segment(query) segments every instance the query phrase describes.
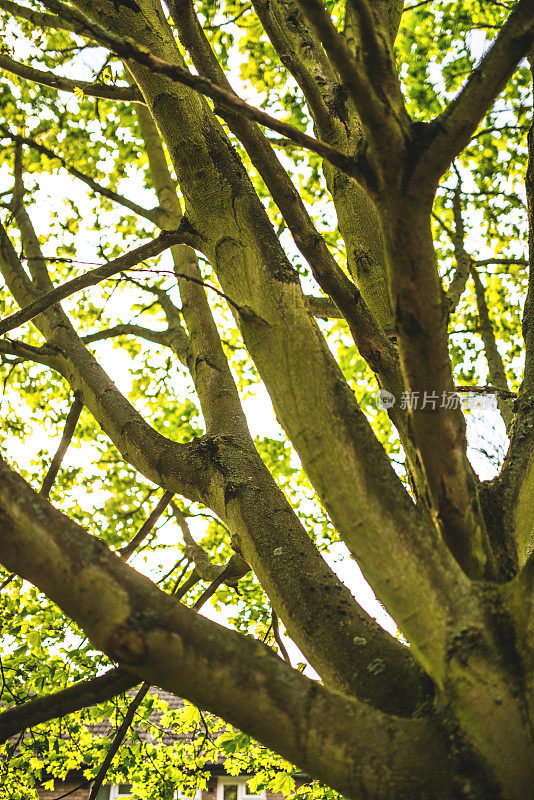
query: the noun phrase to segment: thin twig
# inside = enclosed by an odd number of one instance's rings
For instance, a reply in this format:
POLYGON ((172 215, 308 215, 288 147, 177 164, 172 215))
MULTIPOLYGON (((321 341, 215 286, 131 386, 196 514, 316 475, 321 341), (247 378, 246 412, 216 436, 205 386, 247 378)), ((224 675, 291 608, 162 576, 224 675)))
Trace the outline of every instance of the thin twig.
POLYGON ((212 582, 202 593, 192 607, 195 611, 199 611, 201 608, 214 593, 221 584, 230 576, 232 571, 230 564, 229 562, 226 567, 212 582))
POLYGON ((178 229, 171 231, 165 231, 151 241, 113 260, 106 264, 89 271, 43 294, 21 310, 9 316, 0 322, 0 336, 5 333, 29 321, 74 293, 91 286, 96 285, 102 281, 124 270, 131 269, 144 260, 158 255, 174 244, 182 243, 189 238, 185 232, 185 226, 181 225, 178 229))
POLYGON ((0 8, 14 16, 20 17, 30 22, 38 28, 54 28, 57 30, 64 30, 74 32, 78 30, 77 26, 64 21, 54 15, 40 12, 27 6, 23 6, 11 0, 0 0, 0 8))
POLYGON ((16 573, 11 573, 0 585, 0 591, 3 591, 12 581, 16 576, 16 573))
POLYGON ((90 783, 86 780, 81 783, 65 793, 52 799, 55 800, 62 800, 67 797, 73 794, 80 789, 86 788, 85 787, 90 783))
POLYGON ((147 272, 157 274, 166 274, 181 278, 211 290, 225 300, 240 313, 246 313, 248 309, 245 307, 238 304, 217 287, 200 279, 185 273, 177 272, 173 270, 169 270, 154 268, 139 268, 132 271, 143 272, 147 272))
POLYGON ((88 800, 95 800, 107 772, 115 755, 120 747, 129 728, 133 720, 137 710, 150 688, 150 683, 144 682, 129 705, 123 720, 117 731, 95 778, 90 791, 88 800))
POLYGON ((195 568, 191 573, 184 583, 181 587, 178 582, 175 591, 173 592, 178 600, 182 599, 188 591, 200 581, 200 577, 195 568))
POLYGON ((467 283, 471 261, 471 256, 465 251, 465 230, 463 220, 461 203, 462 193, 461 176, 456 168, 457 178, 457 182, 453 197, 453 212, 455 229, 453 242, 454 246, 456 263, 456 268, 447 290, 447 295, 450 304, 449 313, 452 313, 456 308, 460 300, 467 283))
POLYGON ((83 403, 79 395, 75 394, 73 403, 68 414, 60 443, 51 463, 40 490, 40 494, 47 498, 56 479, 64 457, 71 442, 78 421, 83 408, 83 403))
POLYGON ((288 653, 282 641, 279 629, 278 617, 274 609, 271 609, 271 618, 272 630, 274 638, 280 650, 285 661, 291 666, 291 661, 288 653))
POLYGON ((107 198, 122 205, 137 214, 157 224, 159 208, 147 209, 141 206, 107 187, 103 186, 89 176, 74 167, 69 165, 66 159, 49 148, 37 142, 30 138, 11 132, 7 126, 0 122, 0 131, 7 137, 19 144, 24 144, 50 159, 59 161, 62 167, 70 174, 86 184, 94 191, 107 198))
POLYGON ((0 69, 41 85, 48 86, 54 89, 72 92, 79 89, 88 96, 116 101, 124 101, 145 103, 141 93, 134 87, 112 86, 68 78, 56 74, 50 71, 42 70, 13 60, 6 53, 0 53, 0 69))
POLYGON ((422 6, 430 4, 434 0, 421 0, 421 2, 419 2, 413 5, 407 6, 403 9, 403 13, 407 11, 416 9, 422 6))
POLYGON ((490 385, 484 386, 476 385, 478 386, 460 385, 455 385, 455 392, 464 392, 484 394, 495 394, 500 395, 506 398, 513 398, 517 397, 517 393, 511 390, 498 388, 490 385))
MULTIPOLYGON (((158 585, 162 584, 183 562, 186 557, 184 555, 182 558, 175 562, 171 569, 160 578, 158 579, 157 584, 158 585)), ((187 564, 183 569, 182 575, 185 574, 185 570, 187 569, 187 564)), ((181 579, 180 575, 179 577, 180 581, 181 579)))
POLYGON ((174 492, 166 490, 156 506, 142 526, 136 535, 132 538, 130 542, 119 551, 120 558, 127 561, 139 545, 153 529, 156 523, 174 496, 174 492))

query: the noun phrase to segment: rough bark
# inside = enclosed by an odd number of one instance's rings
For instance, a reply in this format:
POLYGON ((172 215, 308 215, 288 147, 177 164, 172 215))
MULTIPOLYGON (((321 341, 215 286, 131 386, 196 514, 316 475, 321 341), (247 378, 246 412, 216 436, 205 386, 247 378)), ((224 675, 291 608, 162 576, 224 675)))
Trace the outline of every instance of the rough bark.
POLYGON ((528 138, 529 159, 525 184, 527 196, 527 207, 529 231, 529 282, 523 317, 523 336, 525 343, 525 367, 523 379, 516 403, 516 418, 509 450, 501 473, 505 506, 505 523, 515 535, 520 563, 522 565, 531 554, 534 543, 534 349, 534 128, 531 127, 528 138))
MULTIPOLYGON (((177 245, 171 249, 182 301, 182 313, 189 335, 189 350, 186 360, 202 407, 208 434, 214 437, 233 437, 237 448, 242 448, 247 471, 256 485, 254 495, 262 485, 262 503, 268 502, 272 507, 263 514, 253 513, 249 497, 240 491, 235 461, 233 473, 225 476, 227 485, 231 484, 234 513, 225 517, 241 551, 258 576, 276 611, 283 620, 289 633, 325 681, 343 691, 347 691, 381 708, 401 715, 412 713, 425 696, 425 684, 405 649, 381 631, 375 622, 355 601, 326 565, 256 453, 239 397, 200 279, 201 275, 194 252, 189 248, 177 245), (368 669, 380 656, 386 668, 377 676, 368 669), (344 608, 344 624, 341 628, 333 624, 341 604, 344 608), (283 527, 272 523, 272 517, 284 519, 283 527), (268 556, 274 551, 280 552, 274 560, 268 556), (400 685, 406 689, 399 695, 400 685)), ((168 227, 182 213, 157 130, 147 110, 139 108, 138 118, 150 165, 153 183, 162 207, 166 210, 168 227)), ((175 322, 176 310, 166 305, 169 324, 175 322)), ((215 494, 210 503, 216 506, 217 499, 215 494)))
MULTIPOLYGON (((175 165, 185 202, 186 212, 203 239, 203 250, 215 266, 225 294, 246 313, 239 314, 239 323, 248 349, 262 373, 279 418, 295 446, 319 494, 341 534, 355 553, 382 600, 395 604, 395 617, 410 640, 421 642, 421 651, 434 650, 431 660, 441 661, 442 641, 438 619, 445 621, 443 604, 433 586, 435 576, 442 574, 443 580, 453 566, 444 548, 442 560, 436 554, 441 546, 426 518, 418 513, 399 482, 318 331, 307 313, 304 296, 242 167, 206 105, 189 90, 132 62, 129 66, 144 94, 175 165), (385 557, 394 547, 403 563, 401 571, 420 587, 420 612, 414 614, 413 596, 399 579, 399 569, 373 571, 372 563, 382 546, 385 557), (390 502, 384 503, 384 486, 389 484, 396 497, 394 516, 390 502), (427 627, 429 605, 435 609, 436 616, 431 627, 427 627), (314 396, 317 401, 310 407, 309 397, 314 396), (376 496, 370 505, 369 490, 376 496), (357 486, 366 486, 361 494, 357 486), (409 548, 405 536, 413 543, 409 548)), ((125 29, 160 56, 180 61, 169 32, 155 37, 153 12, 145 10, 151 25, 124 11, 119 18, 107 4, 100 18, 119 34, 125 29)), ((242 477, 236 482, 248 496, 251 508, 257 505, 253 490, 242 477)), ((228 469, 230 450, 220 441, 218 456, 228 469)), ((222 485, 217 510, 226 506, 222 485)))
MULTIPOLYGON (((258 0, 253 5, 281 59, 303 89, 320 139, 308 136, 237 99, 199 28, 191 2, 172 3, 175 24, 201 75, 189 73, 157 0, 128 3, 80 0, 75 8, 47 0, 54 14, 123 57, 136 85, 120 97, 139 100, 139 118, 160 207, 151 219, 165 229, 174 229, 183 215, 161 146, 163 140, 175 170, 194 244, 212 264, 249 353, 269 391, 276 413, 333 523, 409 641, 409 651, 384 633, 361 609, 326 564, 255 450, 207 299, 193 249, 171 245, 183 303, 182 316, 162 289, 151 287, 169 322, 164 332, 127 324, 89 335, 85 342, 131 333, 168 346, 190 370, 206 421, 207 435, 181 445, 158 434, 117 389, 79 337, 57 301, 35 229, 24 206, 21 136, 17 136, 12 212, 20 231, 28 275, 4 228, 0 228, 0 267, 11 293, 47 341, 43 348, 3 340, 1 351, 39 360, 62 374, 129 463, 167 491, 207 504, 229 528, 236 546, 259 579, 286 628, 324 680, 324 685, 303 678, 259 643, 214 625, 160 591, 40 497, 17 475, 0 462, 0 538, 2 563, 39 587, 82 627, 94 644, 134 676, 180 694, 233 723, 349 797, 526 800, 534 786, 532 571, 532 363, 532 284, 525 309, 526 366, 509 456, 490 502, 479 503, 479 486, 467 460, 464 420, 459 410, 438 405, 454 389, 447 334, 448 305, 439 278, 429 223, 435 186, 534 40, 534 6, 520 0, 482 62, 444 114, 428 125, 414 125, 406 112, 392 47, 401 9, 399 2, 352 0, 343 33, 336 28, 321 0, 258 0), (247 149, 317 280, 349 322, 357 345, 382 381, 395 379, 395 391, 434 397, 437 407, 417 408, 400 417, 399 428, 420 487, 415 504, 398 479, 309 312, 308 302, 239 158, 215 115, 221 116, 247 149), (331 161, 325 168, 353 274, 365 303, 334 261, 256 122, 264 123, 331 161), (502 531, 517 538, 520 574, 498 572, 485 523, 502 499, 502 531), (401 359, 388 340, 393 316, 401 359), (366 273, 357 246, 372 251, 366 273), (216 100, 215 113, 201 93, 216 100)), ((79 84, 12 63, 4 53, 0 65, 30 79, 70 91, 79 84)), ((532 157, 526 183, 532 248, 532 157)), ((50 704, 26 709, 30 720, 50 713, 50 704)), ((79 706, 78 689, 55 709, 79 706)), ((488 310, 474 276, 480 315, 488 310)), ((35 24, 55 25, 49 15, 41 15, 35 24)))
POLYGON ((0 533, 3 562, 33 582, 84 628, 94 645, 150 683, 182 695, 236 725, 345 794, 355 797, 372 792, 374 797, 383 798, 415 796, 434 800, 450 796, 450 780, 441 736, 431 721, 392 718, 332 691, 294 671, 260 643, 223 628, 178 603, 110 553, 99 540, 88 535, 32 491, 30 487, 2 464, 0 483, 2 514, 0 533), (436 762, 444 765, 439 775, 429 779, 431 768, 436 762))

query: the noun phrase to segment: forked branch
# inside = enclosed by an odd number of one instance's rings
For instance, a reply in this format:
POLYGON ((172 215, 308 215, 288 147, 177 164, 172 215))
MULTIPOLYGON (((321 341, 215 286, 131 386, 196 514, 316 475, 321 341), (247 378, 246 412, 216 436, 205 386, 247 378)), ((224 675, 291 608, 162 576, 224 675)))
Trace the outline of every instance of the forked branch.
POLYGON ((0 123, 0 131, 6 137, 19 144, 24 144, 36 151, 55 161, 59 161, 61 165, 67 172, 86 184, 94 191, 107 198, 122 205, 140 216, 144 217, 152 222, 157 223, 159 215, 159 209, 147 209, 114 191, 102 185, 89 176, 74 167, 69 165, 65 158, 64 158, 49 148, 28 137, 23 136, 19 134, 12 133, 6 125, 0 123))
MULTIPOLYGON (((404 104, 391 58, 387 53, 387 45, 383 34, 379 35, 368 3, 363 0, 358 0, 355 10, 364 20, 363 33, 367 35, 368 60, 380 61, 380 69, 377 78, 378 86, 372 81, 370 71, 356 61, 345 40, 337 30, 322 0, 298 0, 298 4, 324 46, 326 52, 341 78, 343 86, 352 98, 360 117, 370 143, 376 146, 375 158, 381 150, 381 161, 392 156, 397 158, 404 144, 409 125, 409 119, 404 109, 404 104)), ((379 177, 375 170, 375 178, 379 177)))
POLYGON ((95 646, 123 664, 125 669, 222 717, 265 744, 344 794, 371 793, 378 800, 420 795, 431 788, 437 798, 445 798, 451 781, 442 739, 434 724, 424 720, 404 720, 384 715, 298 674, 260 643, 226 629, 184 607, 115 557, 102 542, 90 536, 34 492, 22 479, 2 464, 0 468, 0 543, 3 563, 41 589, 83 628, 95 646), (369 777, 361 765, 372 762, 377 767, 369 777))
POLYGON ((179 228, 173 231, 165 231, 153 240, 105 264, 87 272, 47 292, 19 311, 0 321, 0 335, 4 334, 13 329, 33 319, 74 293, 95 285, 125 270, 131 269, 146 259, 156 256, 174 244, 195 240, 186 221, 179 228))
POLYGON ((355 177, 358 172, 355 161, 328 144, 305 133, 291 124, 282 122, 259 109, 247 103, 235 94, 219 86, 206 78, 192 74, 186 69, 150 53, 148 48, 139 47, 133 40, 115 35, 71 7, 65 5, 58 0, 45 0, 45 4, 67 20, 83 24, 88 35, 110 49, 123 59, 137 62, 154 72, 162 74, 210 98, 218 104, 257 122, 304 147, 319 154, 343 171, 355 177))
POLYGON ((432 122, 425 132, 425 146, 422 153, 419 174, 434 184, 443 175, 456 156, 466 147, 480 122, 506 84, 519 63, 530 51, 534 43, 534 5, 531 0, 519 0, 488 51, 471 73, 464 87, 443 113, 432 122))

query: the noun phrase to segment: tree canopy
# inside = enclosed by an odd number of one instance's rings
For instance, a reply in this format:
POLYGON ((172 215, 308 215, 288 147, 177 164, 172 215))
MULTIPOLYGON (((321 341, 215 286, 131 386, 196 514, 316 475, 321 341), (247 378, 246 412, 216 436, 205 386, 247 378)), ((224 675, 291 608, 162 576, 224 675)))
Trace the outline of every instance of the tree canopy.
POLYGON ((0 234, 2 399, 0 481, 1 679, 2 798, 28 798, 34 785, 85 763, 87 780, 101 779, 114 752, 87 727, 103 716, 148 715, 158 700, 146 691, 152 684, 186 699, 185 707, 162 718, 179 732, 198 730, 200 739, 172 748, 131 741, 107 773, 133 781, 136 797, 165 797, 177 783, 192 788, 204 764, 223 752, 229 770, 254 769, 258 786, 314 797, 526 800, 534 796, 534 625, 534 298, 534 144, 530 61, 534 54, 534 3, 469 0, 240 0, 41 0, 30 5, 1 0, 0 234), (333 560, 342 555, 344 576, 364 575, 398 634, 386 632, 339 576, 333 560), (295 790, 295 768, 317 780, 295 790), (205 615, 210 605, 225 614, 226 627, 205 615), (288 639, 300 649, 304 663, 296 662, 288 639))

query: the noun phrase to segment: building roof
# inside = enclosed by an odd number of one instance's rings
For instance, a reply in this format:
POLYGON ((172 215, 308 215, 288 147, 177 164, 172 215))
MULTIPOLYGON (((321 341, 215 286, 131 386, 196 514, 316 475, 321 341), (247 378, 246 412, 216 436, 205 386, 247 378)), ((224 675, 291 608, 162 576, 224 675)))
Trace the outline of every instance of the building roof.
MULTIPOLYGON (((164 713, 158 708, 154 708, 148 717, 144 715, 142 708, 137 711, 130 729, 135 732, 135 739, 150 742, 155 741, 167 745, 171 745, 178 741, 192 740, 196 737, 194 732, 185 733, 175 731, 169 726, 165 727, 162 737, 154 740, 150 731, 150 727, 147 728, 147 722, 154 727, 161 728, 161 720, 164 713)), ((170 712, 184 707, 184 700, 171 693, 152 686, 149 691, 149 695, 156 696, 161 700, 165 701, 170 712)), ((107 736, 112 737, 120 723, 114 724, 108 719, 104 719, 87 727, 95 736, 107 736)), ((137 689, 132 689, 127 692, 128 697, 133 699, 137 693, 137 689)), ((124 740, 132 739, 131 732, 124 740)))

